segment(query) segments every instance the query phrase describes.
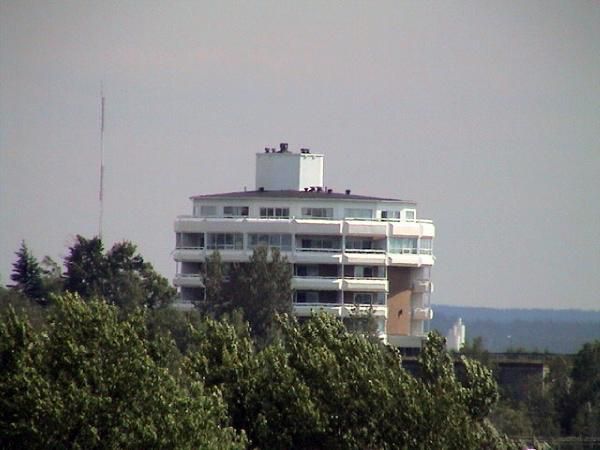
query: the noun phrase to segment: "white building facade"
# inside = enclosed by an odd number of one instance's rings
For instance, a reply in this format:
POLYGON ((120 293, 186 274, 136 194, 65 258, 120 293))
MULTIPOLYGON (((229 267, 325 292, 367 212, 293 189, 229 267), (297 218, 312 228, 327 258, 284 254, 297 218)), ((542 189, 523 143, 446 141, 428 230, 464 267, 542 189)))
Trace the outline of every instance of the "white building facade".
POLYGON ((265 153, 257 153, 256 190, 193 196, 193 215, 178 217, 175 222, 176 247, 173 253, 176 264, 174 283, 180 292, 179 307, 187 307, 204 298, 203 265, 213 251, 218 250, 224 263, 243 263, 248 261, 254 249, 260 245, 279 249, 293 267, 292 283, 294 312, 299 318, 308 316, 314 311, 324 311, 342 318, 358 318, 370 312, 377 323, 380 337, 390 344, 403 348, 420 347, 432 315, 430 297, 433 287, 430 277, 434 262, 433 245, 435 230, 432 221, 417 218, 416 203, 394 199, 355 195, 348 190, 339 194, 323 186, 323 156, 302 148, 300 153, 289 152, 285 143, 278 149, 265 149, 265 153))

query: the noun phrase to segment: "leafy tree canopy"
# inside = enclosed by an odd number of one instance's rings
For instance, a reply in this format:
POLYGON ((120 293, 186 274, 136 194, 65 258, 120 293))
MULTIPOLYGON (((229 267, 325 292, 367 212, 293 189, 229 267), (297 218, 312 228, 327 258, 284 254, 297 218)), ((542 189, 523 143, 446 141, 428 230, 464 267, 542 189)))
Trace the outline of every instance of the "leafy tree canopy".
POLYGON ((167 280, 156 272, 150 263, 144 261, 141 255, 136 252, 136 246, 130 242, 126 241, 114 244, 110 250, 105 254, 102 241, 97 237, 87 239, 78 235, 65 260, 66 271, 64 284, 65 290, 78 294, 85 299, 90 299, 98 297, 104 298, 107 302, 126 308, 132 308, 136 306, 143 306, 151 308, 167 305, 173 301, 176 291, 169 285, 167 280))
POLYGON ((48 300, 47 295, 42 278, 42 270, 37 260, 29 250, 24 241, 22 241, 20 249, 16 253, 17 259, 13 266, 13 271, 11 275, 11 280, 16 283, 13 287, 27 297, 41 304, 46 304, 48 300))
POLYGON ((229 272, 228 282, 225 282, 221 260, 218 252, 214 252, 207 261, 205 273, 207 301, 204 308, 218 318, 224 314, 230 314, 237 309, 243 310, 245 319, 249 322, 251 330, 253 336, 263 339, 267 336, 274 323, 274 319, 277 314, 292 314, 292 294, 291 285, 292 269, 286 258, 282 256, 277 248, 268 249, 264 246, 259 246, 254 251, 248 263, 240 264, 234 264, 229 272))
POLYGON ((99 301, 83 302, 73 294, 56 298, 56 307, 50 312, 47 329, 35 332, 27 322, 11 311, 0 320, 0 417, 0 439, 4 448, 83 448, 239 449, 246 448, 244 436, 228 427, 226 409, 218 392, 207 391, 201 382, 192 380, 179 370, 168 370, 163 363, 174 349, 172 341, 149 340, 143 313, 139 309, 121 320, 115 307, 99 301))

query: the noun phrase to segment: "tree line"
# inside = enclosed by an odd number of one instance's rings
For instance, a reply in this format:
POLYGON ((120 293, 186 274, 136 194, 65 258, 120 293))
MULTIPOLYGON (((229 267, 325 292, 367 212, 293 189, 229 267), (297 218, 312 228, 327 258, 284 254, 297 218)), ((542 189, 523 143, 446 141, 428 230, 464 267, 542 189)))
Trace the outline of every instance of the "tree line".
POLYGON ((404 369, 398 351, 365 334, 349 332, 341 321, 326 315, 316 315, 301 323, 291 316, 290 266, 278 253, 259 248, 246 266, 237 266, 225 274, 217 252, 204 267, 207 302, 200 302, 192 312, 180 312, 169 306, 176 293, 128 243, 118 243, 105 252, 101 240, 78 237, 65 258, 65 270, 35 260, 24 244, 17 254, 12 288, 0 290, 0 441, 5 448, 342 449, 493 449, 520 448, 520 443, 510 439, 490 421, 497 408, 498 388, 490 369, 474 359, 463 358, 465 373, 460 379, 455 374, 453 357, 445 351, 443 337, 432 333, 419 356, 420 374, 414 377, 404 369))
MULTIPOLYGON (((500 400, 491 415, 491 419, 500 429, 513 436, 539 436, 552 439, 562 437, 577 436, 591 438, 600 438, 600 339, 584 344, 575 355, 538 354, 544 359, 547 370, 543 379, 523 378, 513 388, 500 389, 500 400)), ((481 337, 476 337, 461 350, 462 354, 478 361, 491 370, 495 377, 499 373, 494 360, 485 347, 481 337)), ((526 350, 513 349, 508 351, 516 358, 520 354, 528 355, 526 350)))

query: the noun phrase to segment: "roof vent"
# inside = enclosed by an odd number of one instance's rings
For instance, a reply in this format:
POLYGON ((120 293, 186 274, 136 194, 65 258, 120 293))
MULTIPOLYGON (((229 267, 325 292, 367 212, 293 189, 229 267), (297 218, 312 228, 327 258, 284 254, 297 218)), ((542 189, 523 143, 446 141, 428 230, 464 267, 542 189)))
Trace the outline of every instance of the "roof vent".
POLYGON ((345 192, 346 195, 350 195, 351 194, 351 190, 350 189, 346 189, 345 192))
POLYGON ((269 147, 265 147, 264 149, 265 153, 269 153, 270 149, 269 147))
POLYGON ((310 154, 310 149, 306 148, 301 148, 300 151, 301 154, 310 154))
POLYGON ((329 194, 333 192, 333 189, 329 188, 328 190, 327 188, 327 193, 329 193, 329 194))
POLYGON ((288 151, 288 143, 280 143, 280 153, 283 153, 288 151))
POLYGON ((304 189, 305 192, 308 192, 309 190, 308 186, 307 188, 306 186, 304 189))
POLYGON ((322 190, 323 190, 321 186, 317 186, 317 192, 322 192, 322 190))
POLYGON ((264 192, 265 191, 264 187, 260 186, 262 187, 259 187, 259 192, 264 192))

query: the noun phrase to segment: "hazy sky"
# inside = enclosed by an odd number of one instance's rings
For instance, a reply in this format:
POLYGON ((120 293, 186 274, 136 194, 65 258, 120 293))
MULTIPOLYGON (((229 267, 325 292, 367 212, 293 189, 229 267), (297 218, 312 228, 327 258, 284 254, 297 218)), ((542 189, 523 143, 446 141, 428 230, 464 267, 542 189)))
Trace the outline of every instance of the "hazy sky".
POLYGON ((301 145, 325 154, 325 184, 338 190, 416 200, 420 217, 433 219, 437 225, 434 302, 461 305, 600 309, 600 3, 596 1, 358 2, 318 1, 314 2, 52 1, 0 0, 0 281, 7 284, 19 243, 24 238, 39 260, 46 254, 60 260, 77 233, 91 237, 98 228, 99 91, 103 79, 106 99, 105 162, 105 241, 131 239, 162 274, 173 277, 174 216, 192 212, 188 196, 254 187, 254 153, 286 141, 295 152, 301 145))

